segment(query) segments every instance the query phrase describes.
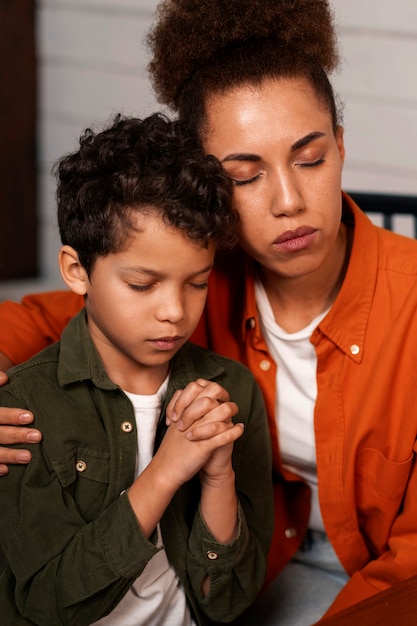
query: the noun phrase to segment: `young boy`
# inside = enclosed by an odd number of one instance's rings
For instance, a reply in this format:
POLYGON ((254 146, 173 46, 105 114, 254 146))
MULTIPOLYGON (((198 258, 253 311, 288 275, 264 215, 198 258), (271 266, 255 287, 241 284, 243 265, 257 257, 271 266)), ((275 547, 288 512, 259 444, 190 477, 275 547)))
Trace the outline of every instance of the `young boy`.
POLYGON ((216 159, 204 156, 195 140, 185 136, 178 124, 156 114, 145 120, 119 117, 102 133, 84 132, 77 152, 63 158, 56 167, 59 228, 63 245, 59 255, 60 270, 67 286, 85 299, 85 309, 69 323, 60 341, 9 372, 10 382, 0 389, 0 406, 23 406, 32 411, 44 437, 28 466, 14 466, 0 484, 0 538, 8 562, 0 579, 0 624, 78 625, 88 624, 185 626, 232 621, 251 603, 262 585, 272 527, 270 446, 261 395, 248 369, 187 342, 203 311, 215 247, 233 242, 236 229, 229 182, 216 159))

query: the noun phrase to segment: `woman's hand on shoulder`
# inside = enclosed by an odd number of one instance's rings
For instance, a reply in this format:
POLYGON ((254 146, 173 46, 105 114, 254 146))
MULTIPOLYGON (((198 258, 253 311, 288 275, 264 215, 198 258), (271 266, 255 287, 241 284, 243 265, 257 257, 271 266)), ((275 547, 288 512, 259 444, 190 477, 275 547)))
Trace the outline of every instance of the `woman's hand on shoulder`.
MULTIPOLYGON (((26 425, 33 423, 33 414, 28 411, 17 408, 0 407, 0 477, 8 474, 8 465, 13 464, 27 464, 31 459, 31 453, 27 450, 3 447, 12 444, 19 444, 38 443, 42 437, 41 432, 26 425)), ((4 372, 0 372, 0 385, 5 384, 8 380, 7 376, 4 372)))

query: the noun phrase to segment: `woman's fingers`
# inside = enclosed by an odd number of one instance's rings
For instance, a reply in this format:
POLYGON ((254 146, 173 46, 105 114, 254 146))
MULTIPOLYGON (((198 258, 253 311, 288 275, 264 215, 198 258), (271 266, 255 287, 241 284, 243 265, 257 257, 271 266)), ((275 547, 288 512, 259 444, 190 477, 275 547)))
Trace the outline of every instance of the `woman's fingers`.
MULTIPOLYGON (((0 410, 0 444, 6 445, 36 443, 41 442, 42 436, 39 430, 25 426, 33 421, 33 413, 21 409, 1 407, 0 410)), ((31 454, 28 450, 0 447, 0 476, 4 475, 8 473, 8 465, 13 464, 23 464, 28 463, 31 459, 31 454)))

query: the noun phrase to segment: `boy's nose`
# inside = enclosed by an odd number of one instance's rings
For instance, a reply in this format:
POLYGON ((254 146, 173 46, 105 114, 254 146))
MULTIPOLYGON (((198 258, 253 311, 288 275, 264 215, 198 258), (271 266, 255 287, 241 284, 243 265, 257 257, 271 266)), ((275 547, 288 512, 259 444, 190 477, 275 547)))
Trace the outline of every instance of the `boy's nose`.
POLYGON ((178 323, 184 319, 184 306, 182 298, 179 294, 175 294, 171 293, 166 295, 163 301, 158 308, 156 316, 161 321, 168 321, 172 323, 178 323))

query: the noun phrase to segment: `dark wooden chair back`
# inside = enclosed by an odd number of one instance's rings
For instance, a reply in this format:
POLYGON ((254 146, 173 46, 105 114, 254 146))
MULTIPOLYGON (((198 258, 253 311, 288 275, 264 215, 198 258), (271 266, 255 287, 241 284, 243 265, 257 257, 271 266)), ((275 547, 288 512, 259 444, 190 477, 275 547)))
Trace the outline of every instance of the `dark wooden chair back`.
POLYGON ((364 212, 371 214, 377 214, 382 215, 383 221, 383 227, 393 231, 393 217, 397 215, 408 215, 413 217, 414 236, 417 240, 417 196, 407 195, 384 194, 375 193, 348 191, 349 194, 364 212))

